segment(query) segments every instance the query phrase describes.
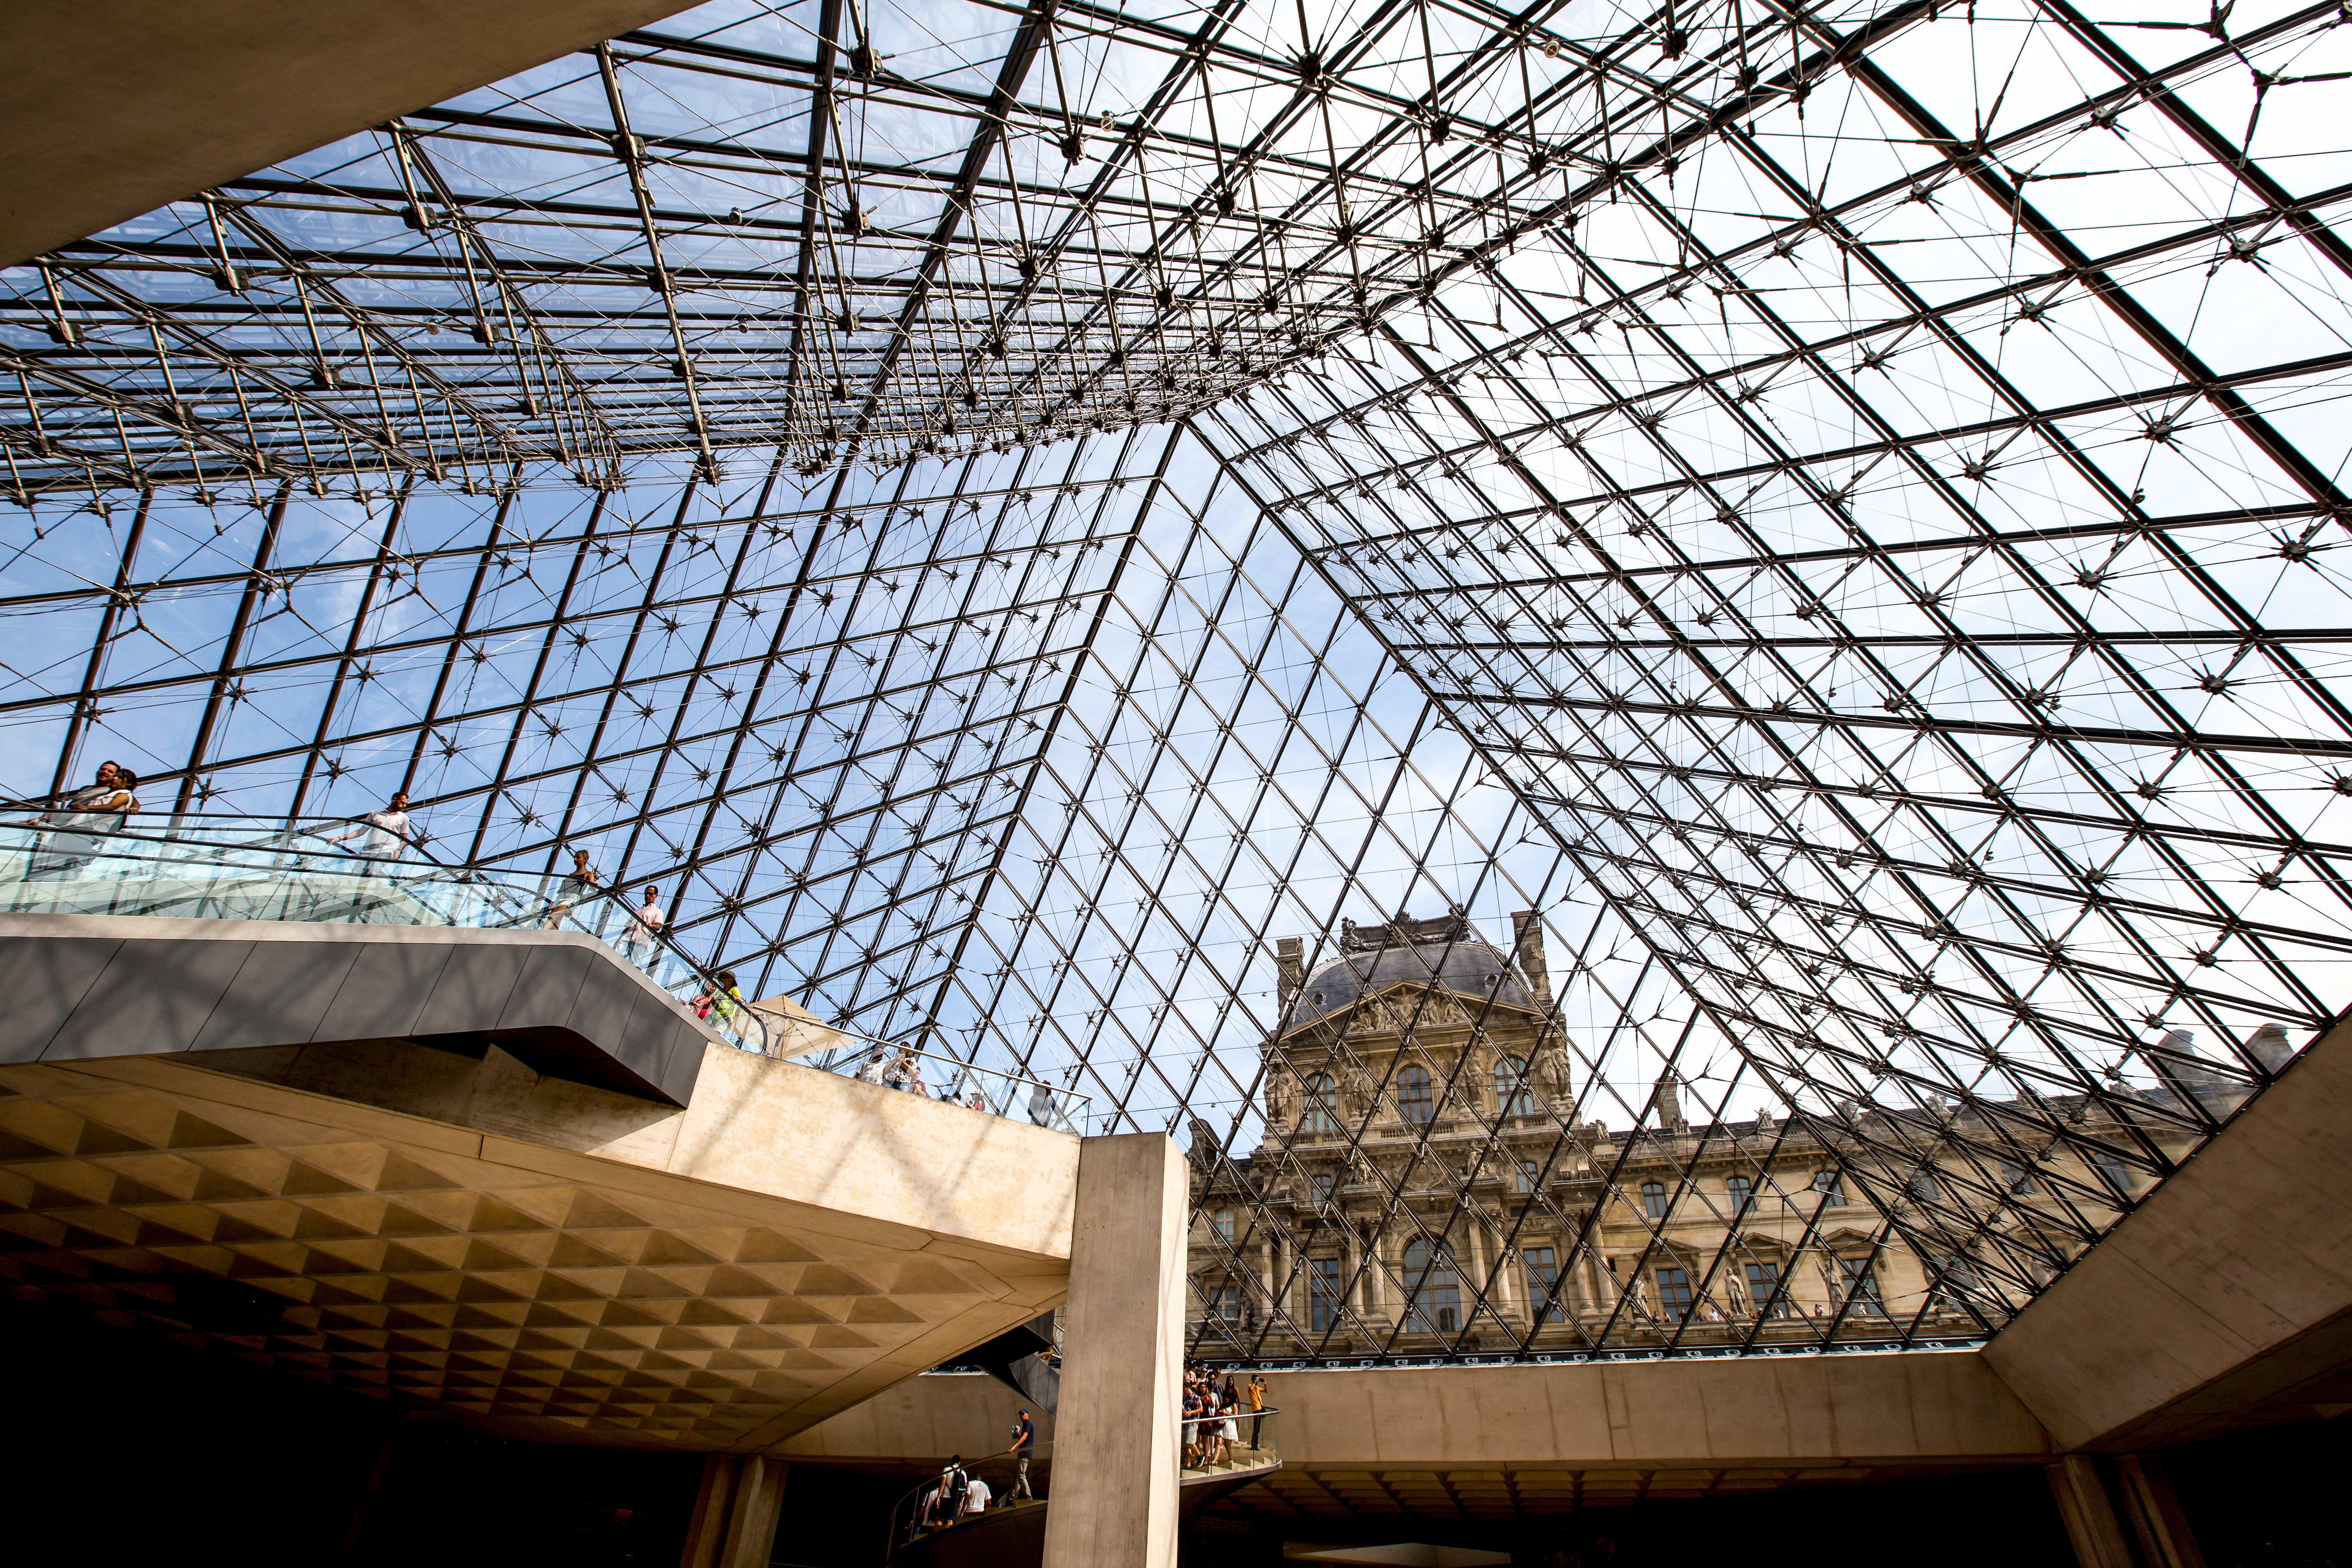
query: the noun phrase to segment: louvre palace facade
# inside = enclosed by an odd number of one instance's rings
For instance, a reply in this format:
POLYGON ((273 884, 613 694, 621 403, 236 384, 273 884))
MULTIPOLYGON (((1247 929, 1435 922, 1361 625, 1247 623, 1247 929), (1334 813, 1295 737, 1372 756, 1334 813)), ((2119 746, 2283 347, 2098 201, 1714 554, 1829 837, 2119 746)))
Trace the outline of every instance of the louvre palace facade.
MULTIPOLYGON (((1276 945, 1283 1027, 1264 1043, 1264 1138, 1247 1153, 1228 1159, 1196 1122, 1190 1261, 1193 1353, 1207 1362, 1344 1364, 1359 1359, 1580 1356, 1607 1343, 1618 1352, 1969 1342, 1985 1331, 1989 1270, 2013 1271, 2043 1287, 2080 1251, 2075 1228, 2113 1223, 2160 1162, 2177 1162, 2190 1142, 2168 1131, 2168 1103, 2190 1096, 2218 1118, 2244 1097, 2200 1065, 2186 1030, 2167 1038, 2179 1066, 2134 1111, 2055 1106, 2079 1137, 2063 1142, 1996 1104, 1907 1114, 1856 1113, 1838 1135, 1762 1110, 1743 1120, 1693 1121, 1674 1071, 1660 1076, 1631 1128, 1577 1119, 1580 1046, 1559 1023, 1537 914, 1517 911, 1507 945, 1487 941, 1460 915, 1342 926, 1336 954, 1308 968, 1299 938, 1276 945), (1931 1226, 2006 1206, 2008 1224, 1976 1258, 1930 1250, 1906 1215, 1931 1226)), ((2285 1042, 2257 1034, 2249 1049, 2284 1060, 2285 1042)))

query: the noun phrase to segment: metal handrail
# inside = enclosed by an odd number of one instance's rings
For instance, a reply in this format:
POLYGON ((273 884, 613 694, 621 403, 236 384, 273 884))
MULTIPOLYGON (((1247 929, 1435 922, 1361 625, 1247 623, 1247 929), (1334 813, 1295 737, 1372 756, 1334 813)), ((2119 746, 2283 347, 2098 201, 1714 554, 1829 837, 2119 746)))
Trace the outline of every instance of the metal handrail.
MULTIPOLYGON (((921 1521, 921 1501, 925 1495, 939 1487, 938 1474, 919 1482, 893 1503, 888 1518, 886 1560, 916 1540, 979 1519, 1010 1510, 1024 1503, 1042 1503, 1047 1500, 1040 1496, 1020 1500, 998 1496, 995 1482, 990 1482, 992 1498, 986 1512, 976 1515, 962 1512, 953 1521, 925 1526, 921 1521)), ((1002 1462, 1011 1470, 1017 1455, 1011 1449, 977 1458, 963 1466, 968 1475, 975 1473, 981 1466, 1002 1462)), ((1029 1452, 1032 1460, 1053 1447, 1051 1439, 1034 1445, 1029 1452)))
POLYGON ((1185 1439, 1180 1449, 1180 1475, 1190 1477, 1202 1477, 1272 1468, 1280 1464, 1278 1447, 1265 1447, 1268 1424, 1280 1414, 1279 1406, 1255 1410, 1244 1407, 1180 1420, 1180 1436, 1185 1439), (1182 1463, 1181 1449, 1198 1439, 1202 1426, 1234 1425, 1237 1436, 1247 1437, 1246 1453, 1272 1457, 1219 1469, 1182 1463))
POLYGON ((933 1052, 842 1030, 853 1044, 829 1051, 822 1060, 808 1064, 825 1071, 1011 1118, 1025 1117, 1034 1124, 1082 1135, 1091 1106, 1091 1095, 1015 1072, 989 1068, 946 1053, 933 1052))
POLYGON ((373 855, 351 846, 373 828, 353 817, 268 818, 184 813, 88 814, 115 822, 0 821, 0 909, 68 913, 187 914, 197 918, 310 921, 324 923, 394 923, 576 931, 611 948, 691 1011, 704 1028, 738 1048, 815 1068, 836 1075, 861 1077, 951 1103, 1073 1133, 1084 1131, 1091 1097, 1031 1078, 762 1007, 723 984, 719 968, 688 956, 665 928, 636 929, 625 886, 601 887, 572 899, 551 875, 529 881, 432 860, 410 839, 394 855, 373 855), (884 1056, 872 1075, 861 1070, 879 1051, 884 1056))

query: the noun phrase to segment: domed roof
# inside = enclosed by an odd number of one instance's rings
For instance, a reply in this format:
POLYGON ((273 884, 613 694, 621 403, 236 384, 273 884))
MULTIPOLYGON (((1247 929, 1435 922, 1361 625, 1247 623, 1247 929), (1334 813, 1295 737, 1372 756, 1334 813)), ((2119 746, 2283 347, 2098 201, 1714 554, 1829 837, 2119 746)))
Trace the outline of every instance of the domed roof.
POLYGON ((1523 981, 1505 953, 1478 937, 1466 921, 1455 916, 1419 921, 1402 917, 1391 924, 1365 927, 1344 925, 1339 955, 1318 966, 1302 983, 1287 1020, 1292 1027, 1342 1010, 1364 995, 1395 983, 1437 984, 1471 996, 1525 1006, 1534 1005, 1523 981))

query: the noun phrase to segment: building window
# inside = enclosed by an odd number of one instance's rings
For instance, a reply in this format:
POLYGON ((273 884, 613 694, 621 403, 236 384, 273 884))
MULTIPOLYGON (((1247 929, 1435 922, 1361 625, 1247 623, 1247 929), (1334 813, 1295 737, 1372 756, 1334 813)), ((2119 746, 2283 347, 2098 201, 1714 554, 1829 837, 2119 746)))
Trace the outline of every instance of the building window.
POLYGON ((1932 1172, 1924 1169, 1913 1173, 1907 1183, 1907 1190, 1912 1199, 1922 1203, 1937 1201, 1941 1195, 1940 1184, 1932 1172))
POLYGON ((1218 1239, 1230 1244, 1236 1238, 1236 1211, 1231 1208, 1223 1208, 1214 1212, 1212 1222, 1213 1231, 1218 1239))
POLYGON ((1661 1315, 1671 1321, 1679 1321, 1688 1314, 1694 1300, 1689 1273, 1681 1268, 1659 1268, 1655 1272, 1658 1289, 1658 1303, 1661 1315))
POLYGON ((1227 1285, 1211 1288, 1207 1292, 1206 1318, 1229 1324, 1239 1324, 1242 1317, 1241 1294, 1238 1286, 1227 1285))
POLYGON ((1745 1278, 1753 1309, 1759 1316, 1785 1317, 1792 1315, 1790 1303, 1781 1294, 1781 1283, 1778 1265, 1770 1262, 1750 1262, 1744 1266, 1745 1278))
POLYGON ((1667 1193, 1664 1184, 1653 1181, 1641 1184, 1640 1190, 1643 1210, 1647 1217, 1653 1220, 1664 1220, 1667 1212, 1667 1193))
POLYGON ((1848 1305, 1851 1311, 1865 1315, 1883 1315, 1883 1304, 1875 1275, 1869 1258, 1838 1258, 1839 1301, 1848 1305))
POLYGON ((1538 1162, 1531 1160, 1515 1159, 1514 1190, 1521 1194, 1530 1194, 1536 1192, 1540 1184, 1540 1166, 1538 1162))
POLYGON ((1930 1288, 1927 1304, 1930 1310, 1957 1312, 1966 1310, 1966 1299, 1975 1291, 1979 1280, 1968 1258, 1951 1255, 1938 1255, 1927 1259, 1930 1288))
POLYGON ((1339 1130, 1337 1112, 1334 1080, 1328 1074, 1316 1073, 1307 1078, 1305 1084, 1305 1101, 1301 1125, 1302 1131, 1308 1134, 1336 1134, 1339 1130))
POLYGON ((1560 1321, 1563 1315, 1561 1303, 1550 1300, 1557 1284, 1559 1274, 1555 1249, 1550 1247, 1529 1247, 1522 1249, 1531 1322, 1538 1326, 1547 1322, 1560 1321))
POLYGON ((1505 1116, 1527 1116, 1535 1112, 1534 1098, 1526 1081, 1528 1068, 1526 1059, 1506 1056, 1496 1061, 1494 1071, 1495 1090, 1498 1114, 1505 1116))
POLYGON ((2127 1194, 2133 1190, 2132 1170, 2119 1153, 2103 1144, 2093 1144, 2089 1155, 2090 1161, 2100 1175, 2117 1193, 2127 1194))
POLYGON ((1727 1179, 1727 1191, 1730 1200, 1734 1218, 1747 1216, 1753 1207, 1754 1183, 1752 1177, 1735 1175, 1727 1179))
POLYGON ((1427 1124, 1433 1116, 1430 1074, 1418 1065, 1409 1065, 1399 1072, 1396 1079, 1396 1096, 1401 1117, 1408 1124, 1427 1124))
POLYGON ((1342 1259, 1334 1257, 1310 1258, 1309 1263, 1309 1313, 1311 1331, 1325 1332, 1338 1326, 1342 1295, 1342 1259))
POLYGON ((1813 1190, 1820 1195, 1822 1206, 1834 1208, 1845 1206, 1847 1201, 1843 1189, 1842 1173, 1834 1169, 1816 1172, 1812 1180, 1813 1190))
POLYGON ((1409 1300, 1407 1331, 1452 1333, 1459 1327, 1460 1301, 1457 1279, 1450 1259, 1441 1251, 1433 1252, 1426 1241, 1418 1237, 1405 1244, 1402 1261, 1409 1300))
POLYGON ((2031 1172, 2020 1163, 2004 1160, 2000 1164, 2001 1180, 2006 1192, 2012 1195, 2032 1195, 2036 1190, 2034 1179, 2031 1172))
POLYGON ((1328 1207, 1334 1199, 1337 1183, 1336 1173, 1325 1172, 1309 1173, 1309 1183, 1313 1204, 1319 1209, 1328 1207))

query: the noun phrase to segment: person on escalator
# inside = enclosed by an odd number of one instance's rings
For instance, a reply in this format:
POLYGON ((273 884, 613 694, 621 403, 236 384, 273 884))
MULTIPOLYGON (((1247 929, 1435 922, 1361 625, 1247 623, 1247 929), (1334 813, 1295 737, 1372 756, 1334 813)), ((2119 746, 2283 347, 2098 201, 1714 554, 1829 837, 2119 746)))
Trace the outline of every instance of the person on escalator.
POLYGON ((938 1501, 934 1516, 937 1523, 942 1526, 954 1523, 963 1511, 970 1487, 970 1479, 958 1455, 953 1457, 942 1471, 937 1494, 938 1501))
POLYGON ((1016 1468, 1013 1489, 1008 1495, 1008 1501, 1014 1498, 1034 1499, 1028 1478, 1030 1462, 1034 1447, 1034 1426, 1029 1411, 1025 1407, 1020 1411, 1012 1431, 1012 1445, 1008 1452, 1015 1458, 1016 1468))

